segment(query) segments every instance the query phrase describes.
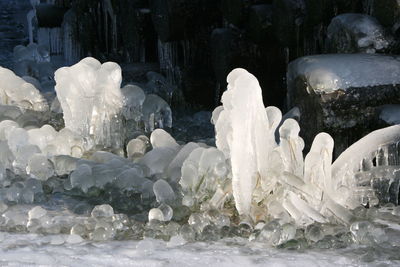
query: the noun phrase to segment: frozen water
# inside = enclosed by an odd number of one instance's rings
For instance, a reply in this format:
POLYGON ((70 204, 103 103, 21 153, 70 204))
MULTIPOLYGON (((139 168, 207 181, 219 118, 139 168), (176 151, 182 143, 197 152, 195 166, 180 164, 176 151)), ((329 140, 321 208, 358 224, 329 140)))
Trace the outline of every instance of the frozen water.
POLYGON ((147 137, 143 135, 129 141, 126 148, 128 158, 133 159, 137 159, 143 157, 147 150, 149 149, 150 145, 150 141, 147 137))
POLYGON ((31 175, 33 177, 40 180, 46 180, 52 176, 54 175, 54 167, 52 162, 45 156, 39 154, 35 154, 30 157, 26 169, 27 174, 31 175))
POLYGON ((374 54, 329 54, 327 55, 321 55, 307 56, 297 59, 290 63, 287 76, 288 82, 288 88, 294 88, 295 79, 303 76, 308 83, 307 86, 308 90, 320 94, 327 93, 331 93, 339 89, 345 90, 352 87, 366 87, 371 86, 400 84, 400 62, 398 57, 394 56, 374 54))
POLYGON ((268 158, 268 150, 272 145, 263 133, 265 129, 269 129, 269 123, 262 100, 261 89, 255 77, 243 69, 234 69, 228 76, 228 90, 222 95, 222 101, 224 108, 223 114, 220 114, 216 123, 217 141, 217 147, 223 151, 227 150, 225 143, 229 148, 232 167, 232 189, 236 204, 239 214, 246 215, 250 215, 252 202, 252 193, 256 185, 258 177, 265 175, 268 158), (227 124, 224 119, 225 115, 230 124, 226 126, 219 126, 227 124), (219 139, 223 144, 219 146, 219 139))
POLYGON ((143 104, 143 110, 142 108, 143 115, 143 119, 146 131, 151 132, 157 128, 172 127, 172 112, 167 102, 158 96, 153 94, 148 94, 143 104))
POLYGON ((385 32, 385 30, 374 17, 363 14, 358 14, 349 13, 345 14, 341 14, 333 18, 327 29, 327 41, 330 48, 331 52, 345 53, 364 52, 371 53, 380 52, 388 48, 392 40, 385 32))
POLYGON ((156 129, 151 133, 150 138, 150 142, 153 148, 162 147, 168 147, 173 149, 177 149, 179 146, 173 137, 163 129, 156 129))
POLYGON ((110 205, 104 204, 105 205, 101 205, 95 206, 91 213, 91 216, 95 218, 108 217, 110 217, 114 215, 114 211, 112 207, 110 205))
POLYGON ((5 105, 13 105, 21 108, 22 109, 31 109, 37 111, 47 111, 49 108, 47 102, 37 89, 30 83, 28 83, 21 78, 15 75, 12 71, 5 68, 0 67, 0 104, 5 105))
POLYGON ((170 185, 165 181, 165 180, 161 179, 154 183, 153 188, 154 193, 156 197, 156 200, 160 203, 170 203, 174 201, 176 197, 174 192, 170 185))
POLYGON ((86 138, 92 137, 95 143, 101 145, 108 147, 121 147, 123 141, 124 135, 122 131, 121 110, 123 106, 123 97, 120 89, 121 79, 121 69, 117 63, 109 62, 102 64, 94 58, 85 58, 78 63, 70 67, 64 67, 57 70, 55 74, 57 97, 61 105, 63 111, 65 124, 66 128, 71 130, 86 138))

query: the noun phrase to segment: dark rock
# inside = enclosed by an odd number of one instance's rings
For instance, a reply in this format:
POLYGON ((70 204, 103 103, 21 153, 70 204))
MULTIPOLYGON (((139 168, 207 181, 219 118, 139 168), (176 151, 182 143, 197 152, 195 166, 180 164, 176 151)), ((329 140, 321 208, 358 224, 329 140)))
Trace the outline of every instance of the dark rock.
POLYGON ((322 131, 328 132, 335 139, 335 156, 339 155, 342 151, 365 135, 374 130, 387 126, 379 117, 382 104, 393 104, 400 103, 400 80, 395 77, 400 77, 400 62, 398 57, 373 54, 361 54, 343 55, 334 54, 332 55, 319 55, 300 58, 290 63, 288 71, 288 107, 299 107, 301 114, 300 122, 301 130, 301 135, 305 140, 306 147, 305 152, 309 149, 315 135, 322 131))
POLYGON ((244 23, 246 15, 246 9, 249 4, 250 1, 244 0, 221 0, 221 10, 225 18, 228 22, 233 24, 237 26, 241 26, 244 23))
POLYGON ((251 6, 249 10, 249 14, 247 24, 247 31, 249 38, 253 41, 258 44, 267 44, 271 40, 273 35, 272 26, 272 5, 257 5, 251 6))
POLYGON ((367 12, 368 12, 375 17, 381 22, 381 24, 387 27, 393 26, 395 23, 399 21, 400 15, 400 5, 399 1, 395 0, 376 0, 374 1, 366 1, 370 3, 370 4, 367 8, 367 12))
POLYGON ((226 28, 220 28, 214 30, 211 35, 212 59, 212 63, 215 75, 217 80, 222 88, 226 88, 226 78, 230 71, 235 67, 234 65, 235 59, 239 57, 237 45, 239 36, 232 29, 226 28))
POLYGON ((303 25, 305 17, 306 11, 306 6, 304 0, 274 0, 273 5, 273 24, 275 36, 282 46, 291 48, 299 46, 301 26, 303 25))
POLYGON ((383 52, 388 49, 393 40, 375 18, 368 15, 362 14, 347 13, 336 16, 329 25, 327 31, 327 51, 335 53, 346 53, 367 52, 371 53, 378 52, 383 52))
POLYGON ((321 23, 328 25, 333 17, 334 17, 335 11, 334 4, 334 0, 305 0, 306 6, 306 22, 309 27, 312 26, 317 25, 321 23))
POLYGON ((155 28, 161 41, 165 42, 168 41, 182 40, 184 38, 185 26, 185 20, 187 16, 186 12, 187 12, 185 5, 186 0, 150 0, 150 8, 152 13, 152 17, 155 28))
POLYGON ((61 26, 65 12, 66 14, 67 8, 64 8, 49 4, 41 4, 37 6, 36 7, 36 14, 38 22, 38 27, 48 28, 61 27, 61 26))

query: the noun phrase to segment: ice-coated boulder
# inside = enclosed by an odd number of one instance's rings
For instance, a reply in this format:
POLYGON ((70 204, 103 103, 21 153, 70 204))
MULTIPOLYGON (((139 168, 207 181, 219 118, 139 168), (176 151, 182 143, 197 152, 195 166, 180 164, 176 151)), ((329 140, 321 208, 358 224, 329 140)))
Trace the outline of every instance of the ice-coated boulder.
POLYGON ((335 53, 346 53, 365 52, 370 53, 381 52, 388 48, 393 39, 386 33, 384 29, 375 18, 364 14, 358 14, 348 13, 339 15, 333 18, 327 30, 327 43, 329 51, 335 53))
POLYGON ((123 105, 123 97, 120 88, 122 78, 121 73, 121 69, 117 63, 109 62, 102 64, 97 60, 89 57, 72 66, 60 68, 55 73, 57 97, 61 105, 64 115, 65 127, 79 134, 83 137, 92 137, 95 143, 107 147, 121 147, 124 136, 122 129, 121 112, 123 105))
POLYGON ((49 108, 47 102, 37 89, 32 84, 27 82, 13 73, 11 70, 4 68, 0 67, 0 104, 5 105, 11 105, 16 106, 23 109, 29 109, 37 111, 47 111, 49 108))
POLYGON ((309 148, 313 137, 320 131, 326 131, 334 137, 336 145, 335 150, 336 156, 347 147, 371 131, 385 126, 379 117, 381 106, 389 103, 394 104, 400 103, 400 57, 396 56, 375 54, 328 54, 322 55, 306 56, 295 60, 289 64, 287 76, 288 86, 288 107, 298 107, 301 113, 300 124, 302 130, 300 134, 305 140, 306 152, 309 148))

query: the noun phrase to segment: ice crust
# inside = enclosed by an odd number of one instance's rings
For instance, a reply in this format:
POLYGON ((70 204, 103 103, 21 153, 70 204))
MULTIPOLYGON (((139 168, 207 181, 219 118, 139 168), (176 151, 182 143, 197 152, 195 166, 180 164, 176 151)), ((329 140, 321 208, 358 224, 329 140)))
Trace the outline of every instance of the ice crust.
POLYGON ((313 91, 318 94, 326 94, 331 93, 339 89, 344 90, 353 87, 364 87, 384 85, 395 85, 400 83, 400 60, 397 56, 374 54, 329 54, 323 55, 306 56, 298 59, 290 63, 287 76, 288 82, 288 88, 296 88, 290 84, 296 83, 296 78, 303 76, 308 83, 306 85, 309 92, 313 91))

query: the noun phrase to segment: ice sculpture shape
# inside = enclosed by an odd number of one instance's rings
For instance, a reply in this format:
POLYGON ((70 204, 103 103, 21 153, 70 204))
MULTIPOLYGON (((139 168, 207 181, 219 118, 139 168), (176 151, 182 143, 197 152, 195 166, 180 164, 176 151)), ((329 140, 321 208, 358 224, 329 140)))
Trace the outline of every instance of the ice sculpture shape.
POLYGON ((16 106, 23 109, 29 109, 37 111, 47 111, 49 108, 47 102, 37 89, 30 83, 25 82, 23 79, 15 75, 11 70, 4 68, 0 67, 0 104, 5 105, 11 105, 16 106))
POLYGON ((274 141, 264 135, 264 131, 270 128, 266 111, 262 99, 261 89, 256 78, 244 69, 235 69, 227 76, 228 88, 222 97, 222 101, 224 109, 219 115, 216 124, 217 138, 217 147, 223 152, 229 151, 232 167, 232 187, 236 205, 239 214, 245 215, 249 215, 252 203, 252 194, 257 182, 258 178, 266 175, 269 149, 274 141))
POLYGON ((118 64, 111 62, 107 62, 103 64, 93 58, 88 57, 82 60, 78 63, 70 67, 64 67, 57 70, 55 74, 57 97, 61 105, 64 115, 65 127, 85 137, 92 137, 95 143, 107 147, 121 147, 123 143, 123 138, 122 123, 120 115, 123 104, 123 97, 120 88, 122 78, 121 73, 121 69, 118 64))
MULTIPOLYGON (((338 202, 337 197, 342 191, 338 188, 333 186, 331 167, 332 162, 333 140, 328 133, 319 133, 315 138, 310 151, 304 160, 303 155, 304 141, 299 135, 300 129, 299 124, 289 116, 282 117, 280 110, 274 107, 264 107, 262 100, 261 89, 256 78, 243 69, 235 69, 228 76, 228 89, 222 96, 223 107, 218 107, 213 113, 212 120, 215 124, 217 148, 230 160, 232 174, 232 193, 239 215, 252 221, 265 220, 266 216, 283 219, 288 216, 298 225, 307 225, 314 222, 326 223, 331 219, 345 223, 349 223, 352 216, 343 206, 347 202, 338 202), (276 135, 279 126, 279 143, 276 143, 276 135)), ((184 195, 184 201, 188 207, 200 199, 208 198, 196 196, 200 185, 211 179, 212 175, 206 172, 200 173, 198 166, 201 162, 201 149, 195 149, 182 165, 182 177, 180 182, 184 195)), ((219 192, 214 190, 207 190, 210 199, 229 195, 229 192, 219 192)))

